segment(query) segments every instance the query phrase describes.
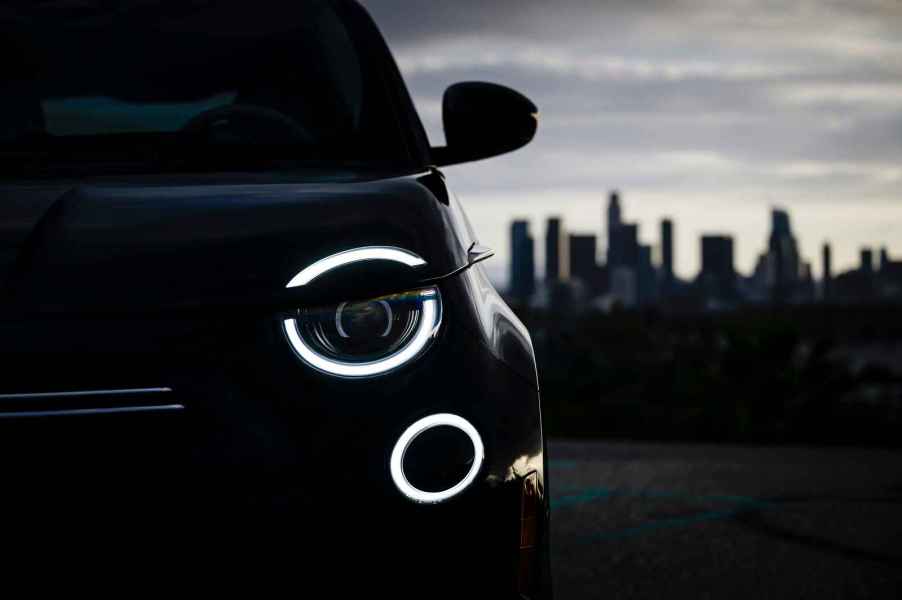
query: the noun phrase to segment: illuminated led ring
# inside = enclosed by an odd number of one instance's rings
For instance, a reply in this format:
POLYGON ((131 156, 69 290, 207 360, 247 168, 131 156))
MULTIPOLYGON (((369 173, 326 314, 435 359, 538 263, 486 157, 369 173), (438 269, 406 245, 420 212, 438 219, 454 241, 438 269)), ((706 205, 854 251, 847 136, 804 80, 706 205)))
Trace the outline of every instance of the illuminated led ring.
MULTIPOLYGON (((429 288, 417 292, 422 304, 422 315, 416 331, 410 342, 391 355, 375 361, 356 363, 337 360, 325 357, 317 353, 305 343, 299 332, 296 318, 283 319, 283 327, 290 344, 299 357, 309 365, 324 372, 345 377, 364 377, 378 375, 393 370, 419 355, 438 331, 441 319, 440 301, 437 289, 429 288)), ((408 251, 399 248, 383 246, 370 246, 340 252, 319 260, 302 270, 287 284, 287 288, 302 286, 330 270, 361 261, 378 260, 394 261, 413 267, 426 264, 422 258, 408 251)))
POLYGON ((402 494, 417 503, 433 504, 442 502, 460 493, 474 482, 484 460, 484 447, 481 437, 473 425, 461 417, 453 414, 442 413, 428 416, 416 421, 403 432, 393 448, 390 459, 390 472, 393 482, 402 494), (403 463, 407 449, 418 436, 430 429, 439 426, 451 426, 463 432, 469 437, 473 447, 473 462, 467 474, 457 484, 443 491, 429 492, 418 489, 409 482, 403 470, 403 463))
POLYGON ((369 246, 343 251, 329 256, 317 261, 296 274, 286 286, 288 288, 304 286, 323 274, 336 268, 361 261, 382 260, 401 263, 411 267, 417 267, 427 264, 422 258, 415 254, 397 247, 381 246, 369 246))
POLYGON ((416 332, 410 342, 393 354, 379 360, 359 363, 348 362, 327 358, 317 353, 305 343, 298 330, 297 320, 293 318, 284 319, 283 325, 290 344, 300 358, 315 368, 331 374, 347 377, 366 377, 384 373, 400 366, 419 355, 438 331, 441 318, 437 290, 432 288, 419 291, 418 295, 422 302, 422 315, 416 332))

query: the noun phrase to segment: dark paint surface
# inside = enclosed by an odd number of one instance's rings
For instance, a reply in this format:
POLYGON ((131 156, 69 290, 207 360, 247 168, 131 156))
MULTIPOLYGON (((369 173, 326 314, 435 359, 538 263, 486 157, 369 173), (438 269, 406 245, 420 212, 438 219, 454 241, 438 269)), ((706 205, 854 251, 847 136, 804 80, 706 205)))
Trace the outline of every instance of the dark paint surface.
MULTIPOLYGON (((414 176, 364 181, 305 183, 301 174, 293 183, 203 184, 175 180, 168 185, 135 181, 84 183, 65 191, 37 218, 22 219, 22 228, 31 226, 31 232, 14 231, 10 235, 19 241, 19 252, 6 286, 8 294, 30 310, 62 312, 92 309, 125 310, 132 307, 162 309, 190 304, 211 305, 241 299, 267 298, 281 289, 301 268, 338 251, 368 245, 398 246, 420 255, 429 265, 416 274, 422 279, 444 275, 466 264, 466 249, 457 237, 447 210, 414 176)), ((353 289, 376 284, 365 280, 382 274, 369 267, 353 279, 353 289)), ((5 192, 16 195, 15 187, 5 192)))

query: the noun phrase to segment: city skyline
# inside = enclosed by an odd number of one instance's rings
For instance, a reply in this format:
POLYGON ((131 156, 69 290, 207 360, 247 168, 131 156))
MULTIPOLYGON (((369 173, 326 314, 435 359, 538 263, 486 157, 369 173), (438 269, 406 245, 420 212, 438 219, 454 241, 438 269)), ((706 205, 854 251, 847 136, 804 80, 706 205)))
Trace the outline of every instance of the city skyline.
POLYGON ((543 245, 531 235, 530 220, 519 219, 511 222, 508 296, 520 304, 594 306, 605 309, 617 304, 634 307, 676 303, 681 307, 724 308, 749 303, 808 303, 818 301, 858 302, 902 298, 902 261, 894 261, 890 249, 885 246, 864 246, 859 249, 858 265, 841 272, 833 270, 832 245, 825 241, 818 256, 809 257, 800 252, 790 211, 774 206, 770 211, 770 231, 751 273, 742 273, 735 267, 734 236, 723 233, 706 233, 698 237, 699 271, 691 278, 681 278, 673 272, 674 240, 678 227, 670 217, 664 216, 657 220, 659 236, 655 244, 642 244, 638 235, 641 223, 626 221, 620 192, 612 189, 602 209, 603 235, 570 232, 560 216, 548 217, 545 232, 545 277, 535 269, 535 248, 543 245), (821 277, 815 280, 813 264, 821 263, 821 277))
MULTIPOLYGON (((650 224, 638 219, 628 219, 622 191, 614 188, 605 195, 600 193, 598 201, 602 207, 595 231, 585 226, 587 219, 577 220, 580 225, 576 228, 569 227, 567 219, 556 213, 549 213, 537 219, 522 216, 512 219, 511 223, 555 223, 558 229, 565 226, 566 235, 581 237, 594 236, 598 242, 596 252, 599 264, 608 262, 611 211, 609 201, 612 195, 616 197, 616 213, 620 223, 625 223, 635 235, 639 245, 647 245, 658 251, 657 258, 662 267, 667 261, 673 266, 676 253, 675 241, 681 237, 674 226, 676 220, 665 214, 656 216, 654 223, 650 224), (670 238, 670 255, 669 261, 660 253, 665 252, 662 242, 666 237, 670 238)), ((834 272, 857 268, 861 263, 863 250, 870 250, 874 256, 874 262, 879 261, 881 251, 893 256, 897 250, 902 254, 902 240, 897 248, 889 244, 877 241, 854 248, 850 255, 838 265, 834 260, 835 250, 833 240, 825 239, 817 244, 816 251, 809 257, 799 250, 798 240, 799 226, 793 229, 792 252, 800 261, 808 264, 811 268, 812 277, 820 281, 824 276, 823 250, 825 245, 829 246, 829 262, 834 272)), ((771 205, 764 216, 768 226, 768 235, 763 236, 758 245, 773 246, 774 219, 778 219, 777 230, 789 230, 789 211, 783 206, 771 205)), ((686 245, 692 246, 691 251, 698 250, 698 243, 703 237, 720 236, 729 236, 735 243, 739 241, 728 227, 714 228, 703 230, 689 227, 694 231, 699 231, 698 236, 686 245)), ((545 278, 548 263, 547 244, 536 242, 535 247, 536 279, 541 280, 545 278), (538 254, 544 245, 545 252, 538 254), (539 264, 546 266, 539 270, 539 264)), ((697 252, 696 271, 687 273, 673 270, 673 275, 690 281, 703 270, 702 253, 697 252)), ((756 253, 748 268, 742 268, 736 263, 734 251, 734 266, 738 274, 751 277, 757 267, 760 254, 756 253)), ((508 265, 502 265, 507 272, 508 265)), ((506 272, 504 279, 508 279, 506 272)))
MULTIPOLYGON (((875 231, 890 230, 889 234, 873 239, 852 237, 838 233, 839 238, 817 237, 805 230, 805 224, 811 221, 799 217, 792 204, 758 204, 752 210, 746 206, 737 221, 744 221, 744 227, 730 222, 719 224, 713 221, 715 216, 729 216, 718 212, 710 213, 690 211, 689 216, 704 216, 704 226, 687 220, 686 213, 666 204, 661 205, 664 212, 654 212, 654 206, 630 206, 625 218, 640 223, 638 238, 642 244, 656 245, 660 235, 658 221, 665 216, 676 223, 684 223, 674 235, 674 274, 683 279, 692 279, 701 269, 701 256, 698 250, 699 239, 706 234, 730 234, 735 242, 734 253, 736 270, 746 276, 754 271, 762 245, 767 245, 770 229, 770 210, 778 208, 791 212, 799 234, 797 242, 801 253, 807 257, 812 266, 812 274, 817 280, 822 277, 822 261, 813 259, 820 256, 824 242, 831 245, 833 271, 844 271, 858 267, 862 247, 870 247, 879 252, 880 247, 902 254, 902 220, 897 227, 890 217, 885 228, 874 226, 875 231)), ((483 211, 462 198, 482 243, 501 250, 495 259, 488 261, 485 266, 493 282, 502 288, 508 286, 508 254, 507 226, 511 220, 523 220, 543 227, 548 218, 560 218, 571 225, 568 232, 580 235, 595 235, 604 243, 604 224, 596 208, 555 212, 551 207, 497 214, 481 218, 483 211), (594 228, 587 225, 590 220, 597 222, 594 228)), ((854 230, 856 215, 854 202, 836 216, 838 223, 846 223, 854 230)), ((544 240, 536 245, 537 278, 543 278, 546 261, 544 240)), ((602 192, 592 195, 595 205, 606 197, 602 192)), ((632 198, 632 194, 625 194, 625 198, 632 198)))

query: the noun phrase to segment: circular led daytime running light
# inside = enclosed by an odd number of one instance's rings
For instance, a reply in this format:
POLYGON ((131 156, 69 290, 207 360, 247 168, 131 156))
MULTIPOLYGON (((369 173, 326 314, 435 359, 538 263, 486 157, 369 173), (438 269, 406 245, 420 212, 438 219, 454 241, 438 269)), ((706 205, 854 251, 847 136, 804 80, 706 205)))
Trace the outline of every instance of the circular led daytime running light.
POLYGON ((440 503, 457 495, 473 483, 476 478, 484 460, 484 447, 481 437, 473 425, 463 418, 454 414, 440 413, 425 417, 410 425, 401 435, 393 448, 390 459, 390 475, 398 490, 407 497, 417 503, 430 504, 440 503), (464 432, 469 438, 473 447, 473 462, 467 474, 455 485, 445 490, 437 492, 427 492, 414 487, 408 480, 403 469, 404 456, 411 443, 424 432, 437 426, 449 426, 464 432))
POLYGON ((326 257, 315 262, 295 275, 285 288, 290 288, 303 286, 329 271, 350 264, 363 261, 382 260, 400 263, 413 268, 427 264, 425 260, 416 254, 400 248, 387 246, 369 246, 343 251, 326 257))
MULTIPOLYGON (((283 319, 283 327, 290 344, 299 357, 314 368, 330 374, 347 377, 364 377, 382 374, 401 366, 421 353, 438 331, 441 319, 441 306, 437 288, 433 287, 415 292, 421 303, 421 316, 416 331, 408 343, 393 354, 375 361, 355 363, 329 358, 318 353, 306 343, 300 333, 296 318, 283 319)), ((368 246, 343 251, 318 260, 295 275, 285 287, 290 288, 303 286, 331 270, 362 261, 382 260, 400 263, 412 268, 427 264, 423 258, 407 250, 390 246, 368 246)), ((346 303, 342 303, 336 313, 336 329, 342 337, 347 337, 340 320, 342 310, 346 303)), ((389 313, 389 325, 382 337, 388 336, 391 325, 391 307, 387 302, 379 300, 389 313)))
POLYGON ((430 288, 416 292, 422 303, 422 315, 416 332, 410 341, 395 353, 375 361, 359 363, 340 361, 322 356, 307 345, 300 334, 296 318, 283 319, 283 327, 291 346, 301 359, 315 368, 330 374, 352 378, 379 375, 395 369, 416 357, 424 350, 438 331, 441 320, 440 300, 436 288, 430 288))

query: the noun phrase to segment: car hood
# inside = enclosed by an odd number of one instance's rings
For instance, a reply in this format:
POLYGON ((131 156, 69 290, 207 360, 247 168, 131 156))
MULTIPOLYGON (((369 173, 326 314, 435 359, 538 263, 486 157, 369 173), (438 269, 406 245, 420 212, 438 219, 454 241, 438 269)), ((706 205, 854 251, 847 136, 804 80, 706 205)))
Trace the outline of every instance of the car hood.
POLYGON ((398 246, 420 255, 428 264, 413 271, 405 267, 359 269, 341 281, 327 278, 306 291, 314 295, 305 302, 354 289, 365 292, 439 277, 466 265, 466 249, 456 236, 442 178, 437 172, 385 177, 362 176, 358 174, 226 177, 136 178, 68 183, 0 185, 0 241, 0 275, 5 303, 17 309, 42 313, 173 310, 284 301, 286 283, 304 267, 321 258, 346 249, 372 245, 398 246))

